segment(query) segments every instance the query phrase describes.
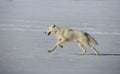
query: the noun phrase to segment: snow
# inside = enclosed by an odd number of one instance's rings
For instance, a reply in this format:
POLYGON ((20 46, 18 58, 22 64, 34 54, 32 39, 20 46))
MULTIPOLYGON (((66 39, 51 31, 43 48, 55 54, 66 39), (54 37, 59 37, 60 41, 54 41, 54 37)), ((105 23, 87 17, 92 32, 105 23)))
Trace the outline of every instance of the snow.
POLYGON ((119 66, 120 60, 120 11, 119 7, 120 5, 120 1, 118 0, 33 0, 0 0, 0 74, 120 74, 120 64, 119 66), (56 40, 55 36, 48 36, 44 33, 49 25, 51 25, 52 24, 58 24, 67 27, 88 32, 89 33, 98 41, 99 45, 94 47, 100 52, 100 56, 96 56, 88 47, 87 50, 87 54, 83 56, 78 54, 82 52, 75 42, 67 43, 63 44, 65 48, 59 48, 54 51, 55 52, 49 53, 47 52, 54 44, 56 40))

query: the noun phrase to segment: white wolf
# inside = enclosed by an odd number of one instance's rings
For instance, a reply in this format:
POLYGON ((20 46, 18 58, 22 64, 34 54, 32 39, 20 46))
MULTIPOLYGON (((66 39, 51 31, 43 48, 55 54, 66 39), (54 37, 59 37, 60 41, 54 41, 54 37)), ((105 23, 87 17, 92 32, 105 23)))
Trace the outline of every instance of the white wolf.
POLYGON ((82 55, 85 55, 86 53, 85 45, 86 46, 87 46, 91 48, 97 56, 98 54, 99 56, 99 52, 89 43, 92 43, 96 45, 98 45, 97 41, 89 34, 85 32, 72 29, 67 28, 57 25, 52 25, 50 26, 49 26, 47 31, 48 33, 48 35, 53 34, 57 37, 57 41, 54 47, 50 50, 48 50, 48 52, 52 52, 53 51, 57 48, 59 47, 63 48, 63 45, 61 45, 62 43, 67 42, 76 41, 78 44, 80 48, 81 46, 82 51, 82 55))

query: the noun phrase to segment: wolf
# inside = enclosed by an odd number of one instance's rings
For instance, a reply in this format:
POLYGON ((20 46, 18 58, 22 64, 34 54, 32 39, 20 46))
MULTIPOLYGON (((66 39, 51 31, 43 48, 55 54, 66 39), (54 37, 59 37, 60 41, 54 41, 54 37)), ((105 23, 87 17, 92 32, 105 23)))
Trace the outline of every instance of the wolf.
POLYGON ((85 55, 86 53, 86 47, 85 49, 86 46, 92 49, 95 54, 98 55, 99 55, 99 53, 92 45, 92 44, 97 45, 98 45, 98 43, 91 35, 86 32, 73 29, 62 27, 64 26, 56 25, 55 24, 50 26, 49 26, 47 30, 47 32, 44 32, 48 34, 48 35, 52 34, 56 36, 57 37, 57 41, 53 48, 47 51, 50 52, 51 52, 55 50, 55 49, 61 47, 59 48, 63 48, 63 45, 61 45, 65 42, 67 42, 76 41, 78 45, 82 50, 82 54, 80 55, 85 55))

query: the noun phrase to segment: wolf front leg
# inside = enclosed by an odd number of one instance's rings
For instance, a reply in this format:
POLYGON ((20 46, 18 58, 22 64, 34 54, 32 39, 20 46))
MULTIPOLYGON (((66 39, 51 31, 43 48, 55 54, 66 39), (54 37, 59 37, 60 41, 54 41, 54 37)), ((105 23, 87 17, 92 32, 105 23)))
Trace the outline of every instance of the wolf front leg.
POLYGON ((52 52, 53 51, 57 48, 59 47, 63 48, 63 46, 61 44, 65 41, 61 39, 57 39, 57 41, 54 47, 50 50, 48 50, 48 52, 52 52))
POLYGON ((50 50, 47 51, 50 52, 54 51, 57 47, 57 45, 56 45, 50 50))
POLYGON ((61 38, 59 38, 57 43, 56 43, 58 47, 64 48, 63 47, 63 45, 61 45, 64 41, 65 43, 65 39, 61 38))

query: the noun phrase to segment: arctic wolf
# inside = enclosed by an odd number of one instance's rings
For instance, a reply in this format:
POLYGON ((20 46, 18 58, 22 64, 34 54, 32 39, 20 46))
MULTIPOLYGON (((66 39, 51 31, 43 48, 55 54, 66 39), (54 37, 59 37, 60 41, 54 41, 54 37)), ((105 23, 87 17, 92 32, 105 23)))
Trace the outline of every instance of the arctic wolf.
POLYGON ((89 34, 85 32, 77 30, 67 28, 57 25, 52 25, 48 27, 47 31, 48 35, 53 34, 57 37, 57 41, 53 48, 47 51, 50 52, 51 52, 55 50, 55 49, 60 47, 63 48, 63 47, 62 43, 67 42, 76 41, 77 42, 79 47, 81 47, 82 51, 82 55, 85 55, 86 54, 86 50, 85 46, 87 46, 91 48, 96 55, 99 55, 99 53, 91 44, 91 43, 97 45, 98 45, 97 41, 89 34))

